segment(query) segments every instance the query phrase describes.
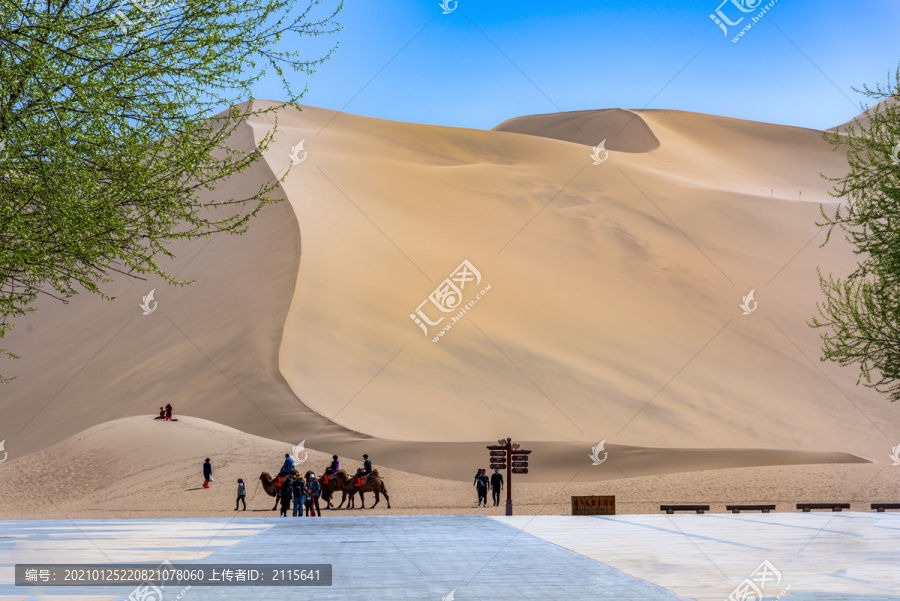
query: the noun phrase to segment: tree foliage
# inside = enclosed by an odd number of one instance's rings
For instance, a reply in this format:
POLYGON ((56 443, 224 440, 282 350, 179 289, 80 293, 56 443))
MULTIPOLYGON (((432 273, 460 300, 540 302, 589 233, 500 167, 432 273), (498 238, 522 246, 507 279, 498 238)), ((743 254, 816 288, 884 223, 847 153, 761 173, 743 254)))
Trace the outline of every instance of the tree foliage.
POLYGON ((844 233, 859 258, 857 269, 843 279, 820 274, 820 285, 825 297, 810 325, 823 329, 823 360, 834 361, 844 366, 858 364, 860 371, 858 382, 887 394, 892 401, 900 399, 900 101, 900 67, 894 72, 892 85, 872 89, 865 87, 860 91, 881 102, 852 123, 846 132, 835 132, 826 136, 837 150, 846 151, 850 168, 848 174, 836 179, 832 195, 843 200, 830 217, 821 209, 825 221, 819 225, 828 229, 827 243, 836 228, 844 233))
POLYGON ((263 205, 276 201, 272 193, 281 181, 264 182, 252 198, 231 198, 226 191, 209 194, 221 182, 249 168, 269 146, 275 130, 264 137, 253 152, 240 152, 228 146, 229 139, 249 116, 276 111, 281 105, 254 109, 252 87, 270 72, 282 82, 285 104, 295 104, 302 95, 288 80, 312 72, 332 55, 333 47, 316 60, 306 60, 296 48, 301 38, 332 34, 340 28, 334 20, 343 4, 329 7, 316 0, 299 7, 291 0, 190 0, 174 4, 130 4, 126 1, 0 0, 0 225, 0 339, 13 324, 12 319, 34 310, 37 297, 45 294, 64 301, 82 289, 106 297, 100 287, 115 271, 139 278, 151 273, 180 285, 160 268, 158 258, 172 255, 165 245, 174 240, 221 233, 240 234, 263 205))

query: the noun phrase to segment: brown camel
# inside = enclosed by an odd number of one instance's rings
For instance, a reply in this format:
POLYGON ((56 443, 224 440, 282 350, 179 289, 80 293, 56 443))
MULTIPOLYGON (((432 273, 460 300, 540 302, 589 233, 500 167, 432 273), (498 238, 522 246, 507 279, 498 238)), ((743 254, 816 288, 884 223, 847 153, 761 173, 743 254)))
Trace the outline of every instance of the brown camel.
MULTIPOLYGON (((333 493, 340 491, 342 494, 342 499, 337 508, 342 508, 349 495, 351 499, 358 492, 356 488, 350 491, 345 490, 341 485, 339 481, 335 478, 335 474, 321 476, 318 480, 323 491, 323 496, 327 504, 327 509, 335 509, 331 500, 333 497, 333 493), (324 493, 326 490, 329 494, 326 496, 324 493), (326 481, 326 476, 328 480, 326 481)), ((338 472, 343 474, 344 479, 347 478, 346 473, 343 469, 338 472)), ((348 502, 348 509, 350 505, 348 502)))
MULTIPOLYGON (((277 479, 273 479, 268 472, 262 472, 259 478, 266 493, 270 496, 275 497, 275 505, 272 510, 277 510, 281 497, 280 494, 280 487, 277 483, 277 479)), ((301 477, 300 473, 296 470, 294 470, 281 479, 289 478, 297 478, 301 477)))
POLYGON ((387 507, 390 508, 390 501, 383 481, 378 474, 378 470, 374 470, 368 477, 366 482, 360 487, 354 485, 356 477, 349 477, 344 470, 340 470, 331 477, 337 484, 337 489, 347 493, 350 497, 348 508, 354 508, 354 494, 358 492, 360 496, 362 508, 365 508, 364 499, 364 493, 369 492, 373 492, 375 496, 375 502, 372 506, 373 509, 380 501, 380 495, 384 495, 387 502, 387 507))

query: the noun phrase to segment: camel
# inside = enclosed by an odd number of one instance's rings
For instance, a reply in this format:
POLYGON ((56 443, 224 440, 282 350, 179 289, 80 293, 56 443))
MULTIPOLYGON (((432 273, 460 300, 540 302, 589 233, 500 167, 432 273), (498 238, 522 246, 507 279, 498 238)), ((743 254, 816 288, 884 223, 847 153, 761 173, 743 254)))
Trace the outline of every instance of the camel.
MULTIPOLYGON (((342 508, 349 495, 351 499, 358 492, 355 487, 350 491, 344 489, 333 473, 327 476, 329 481, 325 481, 326 475, 321 476, 318 480, 323 492, 323 497, 327 504, 327 509, 335 509, 331 500, 333 497, 333 493, 340 491, 342 494, 342 499, 337 509, 342 508), (326 490, 329 494, 325 494, 326 490)), ((343 473, 346 479, 346 473, 343 469, 339 471, 343 473)), ((348 503, 348 508, 350 507, 350 503, 348 503)))
POLYGON ((375 502, 372 506, 373 509, 380 501, 380 495, 384 495, 387 502, 387 507, 390 508, 390 501, 383 481, 378 474, 378 470, 374 470, 368 477, 366 482, 360 487, 354 486, 355 477, 349 477, 343 468, 330 477, 329 486, 333 481, 336 486, 331 490, 340 490, 350 496, 348 508, 354 508, 354 494, 359 493, 361 500, 361 508, 365 508, 364 499, 364 493, 369 492, 373 492, 375 496, 375 502))
MULTIPOLYGON (((280 493, 280 486, 276 485, 277 479, 272 478, 268 472, 262 472, 259 478, 266 493, 270 496, 275 497, 275 505, 272 510, 277 510, 281 498, 280 493)), ((296 470, 294 470, 282 478, 298 478, 302 475, 296 470)))

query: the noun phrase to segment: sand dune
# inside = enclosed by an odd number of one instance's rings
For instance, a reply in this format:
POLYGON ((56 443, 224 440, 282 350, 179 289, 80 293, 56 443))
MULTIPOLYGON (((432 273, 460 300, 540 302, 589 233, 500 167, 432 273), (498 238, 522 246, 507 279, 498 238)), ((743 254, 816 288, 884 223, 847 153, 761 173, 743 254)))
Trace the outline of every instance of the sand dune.
MULTIPOLYGON (((171 271, 196 283, 184 288, 116 279, 107 289, 116 303, 82 295, 65 306, 42 300, 39 313, 22 319, 3 343, 24 358, 1 362, 3 373, 20 377, 0 390, 9 458, 22 459, 101 423, 152 412, 171 401, 178 412, 255 435, 352 457, 368 451, 380 465, 441 478, 467 479, 484 461, 484 445, 508 435, 535 449, 531 481, 567 479, 587 462, 587 451, 600 440, 629 460, 623 475, 635 476, 719 467, 883 458, 900 439, 899 407, 855 384, 856 372, 820 362, 818 333, 806 327, 819 297, 816 268, 839 274, 850 272, 855 257, 839 240, 819 248, 818 203, 833 203, 819 174, 839 175, 847 166, 816 131, 677 111, 597 111, 513 118, 490 132, 400 123, 307 107, 280 111, 278 139, 262 164, 227 185, 239 193, 289 168, 291 148, 303 140, 307 159, 293 167, 283 189, 287 202, 266 208, 247 234, 179 244, 171 271), (431 341, 451 317, 427 299, 466 260, 481 276, 462 291, 464 303, 491 286, 437 342, 431 341), (608 161, 593 166, 590 147, 607 137, 608 161), (143 316, 137 303, 154 287, 159 309, 143 316), (752 288, 759 305, 749 316, 737 305, 752 288), (439 326, 422 329, 409 317, 419 309, 439 326)), ((264 118, 245 127, 239 143, 248 147, 274 124, 264 118)), ((604 481, 610 474, 590 469, 580 477, 604 481)))
MULTIPOLYGON (((141 415, 97 425, 48 448, 4 464, 0 496, 0 519, 101 517, 190 517, 235 514, 236 480, 242 477, 247 485, 248 515, 272 515, 273 500, 257 484, 260 471, 276 472, 285 452, 292 451, 290 444, 255 436, 199 418, 183 417, 177 422, 163 422, 141 415), (210 489, 202 488, 202 462, 210 456, 215 480, 210 489)), ((522 512, 568 514, 572 494, 616 494, 620 513, 657 512, 660 502, 713 502, 721 512, 725 503, 763 501, 786 503, 780 509, 794 510, 790 503, 806 500, 804 495, 831 495, 834 500, 852 500, 857 508, 870 501, 900 494, 896 480, 879 476, 873 464, 813 465, 774 468, 759 467, 640 477, 630 471, 666 458, 654 449, 630 449, 626 454, 592 469, 604 472, 609 479, 599 483, 567 474, 567 483, 550 486, 518 479, 514 485, 514 501, 522 512), (823 474, 838 483, 829 485, 823 479, 823 474), (647 456, 631 461, 628 454, 647 456)), ((478 512, 471 483, 426 477, 378 466, 391 498, 392 509, 387 509, 383 498, 375 514, 459 513, 478 512)), ((331 455, 308 448, 303 468, 321 473, 331 460, 331 455)), ((342 466, 352 469, 359 463, 353 458, 341 457, 342 466)), ((842 461, 848 458, 822 456, 820 461, 842 461)), ((502 513, 502 507, 487 509, 494 514, 502 513)), ((374 500, 370 494, 366 500, 370 507, 374 500)))
POLYGON ((835 127, 829 129, 829 131, 838 130, 846 130, 851 124, 857 129, 859 126, 868 127, 871 121, 870 115, 882 111, 884 107, 896 105, 898 101, 895 97, 888 97, 868 109, 853 119, 835 127))
POLYGON ((658 149, 660 144, 653 131, 640 116, 638 111, 630 111, 622 109, 607 109, 534 115, 510 119, 495 127, 493 131, 503 131, 530 135, 572 142, 583 145, 595 146, 602 140, 606 140, 605 148, 616 152, 645 153, 658 149))

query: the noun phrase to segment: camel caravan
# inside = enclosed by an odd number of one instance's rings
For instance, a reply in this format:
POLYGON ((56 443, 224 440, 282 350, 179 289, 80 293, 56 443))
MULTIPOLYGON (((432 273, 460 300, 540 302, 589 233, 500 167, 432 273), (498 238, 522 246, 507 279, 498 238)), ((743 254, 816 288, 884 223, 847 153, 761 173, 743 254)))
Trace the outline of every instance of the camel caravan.
MULTIPOLYGON (((326 509, 335 509, 332 501, 334 493, 341 492, 342 497, 337 509, 342 509, 346 501, 348 510, 355 508, 355 496, 359 493, 361 509, 365 508, 365 493, 374 493, 375 501, 371 508, 378 505, 383 494, 390 509, 390 500, 384 482, 377 469, 373 469, 367 455, 365 455, 365 468, 360 468, 354 477, 349 476, 345 470, 340 468, 336 457, 323 476, 317 478, 311 469, 303 474, 295 468, 291 457, 286 454, 285 463, 277 476, 273 478, 268 472, 262 472, 259 479, 263 488, 268 495, 275 498, 274 510, 278 509, 279 502, 284 503, 281 488, 282 483, 295 479, 307 480, 311 478, 318 482, 321 492, 321 498, 327 502, 326 509)), ((318 505, 316 498, 307 498, 305 502, 308 508, 312 502, 318 505)))

